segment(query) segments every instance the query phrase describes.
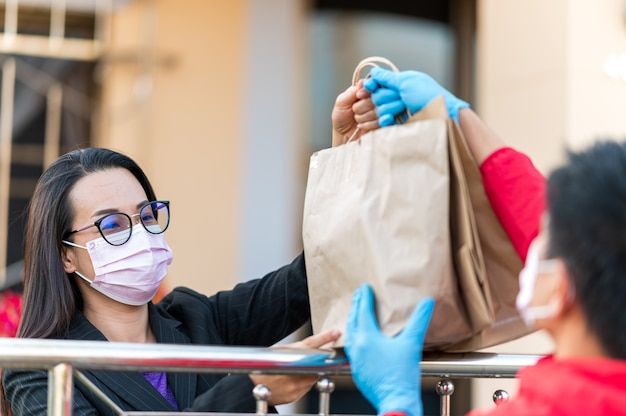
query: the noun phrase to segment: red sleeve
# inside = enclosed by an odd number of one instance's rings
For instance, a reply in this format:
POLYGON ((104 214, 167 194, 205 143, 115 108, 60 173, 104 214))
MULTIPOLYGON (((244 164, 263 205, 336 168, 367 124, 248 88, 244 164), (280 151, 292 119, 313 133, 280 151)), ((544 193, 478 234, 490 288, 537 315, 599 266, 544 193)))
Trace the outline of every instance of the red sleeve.
POLYGON ((19 324, 21 312, 22 297, 21 294, 8 290, 0 292, 0 337, 15 337, 19 324))
POLYGON ((383 414, 383 416, 409 416, 408 414, 402 411, 397 411, 393 410, 395 411, 390 411, 383 414))
POLYGON ((545 178, 535 167, 530 159, 525 155, 509 147, 505 147, 497 150, 486 159, 480 166, 484 187, 493 209, 500 222, 521 258, 525 260, 528 248, 531 242, 538 234, 542 215, 545 208, 545 178))

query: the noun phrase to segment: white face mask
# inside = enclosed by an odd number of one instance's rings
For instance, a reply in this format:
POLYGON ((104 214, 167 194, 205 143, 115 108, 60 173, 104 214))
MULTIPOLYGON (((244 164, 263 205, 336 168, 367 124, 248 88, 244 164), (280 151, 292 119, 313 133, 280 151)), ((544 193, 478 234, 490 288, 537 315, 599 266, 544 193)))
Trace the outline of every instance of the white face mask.
POLYGON ((62 241, 66 244, 88 250, 95 272, 94 280, 92 281, 76 270, 75 274, 91 284, 92 288, 119 302, 129 305, 143 305, 150 301, 156 293, 160 284, 167 274, 167 269, 173 258, 173 254, 162 234, 149 234, 141 224, 133 226, 131 238, 124 244, 119 246, 110 245, 102 238, 89 241, 84 247, 68 241, 62 241))
POLYGON ((535 306, 531 306, 534 295, 537 277, 540 273, 548 273, 554 270, 556 260, 540 260, 539 255, 539 246, 536 240, 531 243, 529 248, 525 265, 519 275, 519 282, 520 290, 516 299, 516 307, 520 315, 528 327, 534 327, 536 319, 543 319, 552 317, 556 312, 556 305, 552 303, 547 305, 535 306))

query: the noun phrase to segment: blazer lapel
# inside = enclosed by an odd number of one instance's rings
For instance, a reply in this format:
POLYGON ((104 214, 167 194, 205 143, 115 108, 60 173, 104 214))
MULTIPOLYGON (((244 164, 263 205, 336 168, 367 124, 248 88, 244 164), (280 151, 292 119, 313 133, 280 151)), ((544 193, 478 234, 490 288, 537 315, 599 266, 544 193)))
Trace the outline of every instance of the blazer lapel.
MULTIPOLYGON (((165 344, 190 345, 191 341, 186 335, 179 330, 180 323, 172 319, 162 316, 153 304, 149 302, 149 312, 151 328, 158 342, 165 344)), ((168 383, 171 387, 180 409, 181 410, 191 407, 196 395, 197 383, 197 374, 193 373, 168 373, 167 377, 168 383)))
MULTIPOLYGON (((133 372, 105 371, 89 371, 83 373, 95 384, 109 395, 117 395, 118 401, 113 398, 116 403, 121 401, 127 403, 125 410, 173 411, 171 405, 143 376, 139 371, 133 372)), ((173 320, 160 316, 153 305, 149 302, 150 323, 158 343, 190 344, 190 340, 177 328, 179 324, 173 320)), ((181 410, 190 407, 195 396, 197 375, 189 373, 167 373, 168 383, 174 394, 181 410)), ((94 340, 107 341, 105 336, 85 318, 80 310, 75 317, 73 325, 68 335, 68 339, 83 340, 94 340)), ((150 344, 146 344, 146 348, 150 348, 150 344)))
POLYGON ((117 396, 117 400, 113 400, 125 410, 150 411, 173 411, 172 407, 162 395, 138 372, 122 372, 91 371, 82 373, 88 378, 111 398, 114 399, 113 395, 117 396))

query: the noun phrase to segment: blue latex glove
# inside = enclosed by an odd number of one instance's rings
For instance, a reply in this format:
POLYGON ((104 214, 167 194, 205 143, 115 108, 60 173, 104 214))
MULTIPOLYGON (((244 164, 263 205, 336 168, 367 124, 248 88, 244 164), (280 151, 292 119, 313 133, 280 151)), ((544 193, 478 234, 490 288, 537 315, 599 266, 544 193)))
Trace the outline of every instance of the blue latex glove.
POLYGON ((421 397, 421 374, 420 363, 424 338, 434 306, 434 299, 426 298, 416 307, 403 331, 392 339, 381 332, 375 319, 373 293, 370 286, 363 285, 354 292, 352 307, 348 315, 345 343, 345 352, 350 362, 352 375, 356 385, 361 392, 377 410, 379 415, 391 411, 403 411, 412 416, 422 416, 423 412, 421 397))
POLYGON ((416 71, 403 71, 397 72, 376 67, 370 71, 370 77, 364 81, 364 88, 372 93, 372 100, 377 107, 379 118, 379 125, 384 126, 394 124, 396 116, 407 110, 412 114, 420 110, 436 97, 443 95, 447 108, 449 116, 458 122, 458 113, 460 109, 469 107, 468 103, 456 97, 440 85, 431 77, 424 73, 416 71))

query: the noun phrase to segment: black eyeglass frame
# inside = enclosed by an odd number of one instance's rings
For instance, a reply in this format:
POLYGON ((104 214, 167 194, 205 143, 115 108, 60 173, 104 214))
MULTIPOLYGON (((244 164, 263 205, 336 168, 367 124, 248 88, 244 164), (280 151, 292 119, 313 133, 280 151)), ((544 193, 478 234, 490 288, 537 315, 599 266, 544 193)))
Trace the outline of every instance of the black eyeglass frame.
POLYGON ((71 235, 85 230, 95 226, 104 240, 109 244, 115 246, 120 246, 129 241, 132 234, 132 217, 139 216, 140 222, 146 231, 152 234, 161 234, 168 228, 171 219, 170 202, 169 200, 156 200, 148 202, 142 206, 140 208, 137 214, 129 215, 123 212, 116 212, 108 213, 92 223, 78 228, 78 229, 67 232, 63 239, 65 240, 71 235), (101 229, 100 225, 105 218, 114 215, 120 215, 120 214, 128 218, 128 223, 130 224, 128 236, 123 242, 114 245, 106 236, 101 229), (151 231, 149 227, 144 222, 141 213, 145 208, 156 203, 163 204, 167 209, 167 222, 163 228, 158 232, 151 231))

